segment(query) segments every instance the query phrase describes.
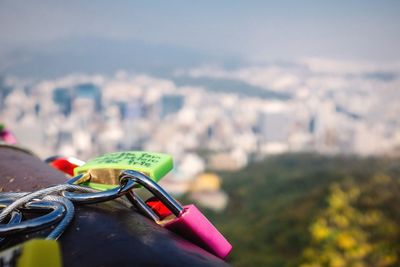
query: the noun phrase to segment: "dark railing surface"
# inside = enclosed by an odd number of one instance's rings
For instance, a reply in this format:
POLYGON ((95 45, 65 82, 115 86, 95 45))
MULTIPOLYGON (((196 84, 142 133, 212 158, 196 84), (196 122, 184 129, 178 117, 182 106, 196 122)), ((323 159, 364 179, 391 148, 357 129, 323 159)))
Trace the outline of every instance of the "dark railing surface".
MULTIPOLYGON (((113 201, 99 204, 76 206, 76 212, 73 220, 59 240, 62 249, 63 263, 64 267, 75 266, 229 266, 227 263, 160 226, 138 213, 133 209, 129 209, 113 201)), ((65 182, 66 178, 64 174, 50 168, 38 158, 21 150, 5 146, 0 146, 0 187, 2 191, 30 191, 65 182)), ((44 236, 49 230, 28 235, 12 237, 1 250, 35 236, 44 236)))

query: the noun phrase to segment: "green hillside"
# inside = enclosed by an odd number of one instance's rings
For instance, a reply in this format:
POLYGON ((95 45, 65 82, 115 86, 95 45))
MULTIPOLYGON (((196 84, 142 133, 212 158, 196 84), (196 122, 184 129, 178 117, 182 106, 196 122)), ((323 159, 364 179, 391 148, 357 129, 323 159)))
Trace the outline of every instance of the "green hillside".
POLYGON ((400 159, 360 159, 353 157, 328 157, 310 154, 294 154, 268 158, 262 162, 254 163, 238 173, 221 173, 223 180, 223 187, 230 197, 228 208, 220 215, 207 210, 207 215, 228 238, 233 243, 234 249, 228 260, 235 266, 302 266, 306 267, 329 266, 400 266, 400 208, 400 159))

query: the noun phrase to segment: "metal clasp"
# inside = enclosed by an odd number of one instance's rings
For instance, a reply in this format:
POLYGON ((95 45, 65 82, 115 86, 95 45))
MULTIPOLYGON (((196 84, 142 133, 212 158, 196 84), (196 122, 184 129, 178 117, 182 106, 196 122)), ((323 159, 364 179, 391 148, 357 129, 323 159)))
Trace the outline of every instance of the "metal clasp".
MULTIPOLYGON (((122 171, 121 177, 121 181, 127 179, 141 185, 154 195, 158 199, 178 218, 184 211, 183 206, 179 203, 171 196, 160 186, 150 178, 142 173, 137 171, 130 170, 122 171)), ((155 221, 159 221, 160 219, 142 199, 136 195, 133 191, 128 191, 127 197, 131 202, 149 217, 155 220, 155 221)))
MULTIPOLYGON (((0 224, 0 236, 3 237, 18 233, 26 233, 36 231, 47 227, 54 224, 62 219, 66 213, 66 209, 62 203, 56 202, 43 200, 27 202, 23 207, 19 208, 22 210, 36 211, 39 210, 51 210, 51 212, 36 218, 31 219, 24 221, 19 220, 21 219, 15 219, 17 223, 0 224)), ((2 199, 0 202, 0 207, 4 208, 10 205, 13 201, 13 199, 2 199)))
MULTIPOLYGON (((61 194, 70 200, 75 203, 84 204, 91 204, 96 203, 103 202, 115 199, 122 196, 126 194, 133 189, 137 184, 133 181, 128 180, 124 181, 121 178, 120 185, 112 189, 104 191, 99 191, 89 188, 82 187, 82 190, 88 193, 75 193, 67 191, 63 191, 61 194)), ((84 182, 91 179, 88 177, 84 177, 84 174, 82 174, 70 179, 67 184, 75 185, 75 183, 84 182)))

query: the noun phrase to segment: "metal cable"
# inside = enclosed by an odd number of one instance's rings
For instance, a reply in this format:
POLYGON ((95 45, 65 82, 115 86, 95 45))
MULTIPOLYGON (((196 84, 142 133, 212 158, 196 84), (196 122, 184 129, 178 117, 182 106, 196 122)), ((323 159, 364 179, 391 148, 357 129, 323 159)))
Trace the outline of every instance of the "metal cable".
MULTIPOLYGON (((71 200, 66 197, 58 195, 65 191, 69 190, 74 191, 78 191, 86 193, 96 193, 100 191, 94 189, 78 185, 65 183, 65 184, 56 185, 32 192, 0 192, 0 198, 7 198, 12 200, 13 202, 3 209, 0 214, 0 223, 11 213, 18 208, 25 205, 29 204, 33 200, 41 199, 46 200, 52 202, 58 202, 64 206, 66 211, 65 215, 53 230, 49 234, 46 239, 52 239, 56 240, 60 237, 72 220, 74 216, 75 210, 74 205, 71 200)), ((132 208, 132 203, 123 195, 113 200, 120 203, 129 208, 132 208)), ((121 190, 125 186, 121 185, 121 190)))
MULTIPOLYGON (((61 185, 57 185, 39 190, 31 193, 26 194, 21 197, 17 199, 11 204, 5 208, 4 208, 0 214, 0 222, 1 222, 15 209, 25 204, 33 199, 38 198, 40 198, 44 196, 66 190, 74 190, 86 192, 97 192, 97 191, 90 188, 80 186, 76 185, 64 184, 59 184, 61 185)), ((6 193, 5 195, 11 196, 10 195, 10 193, 6 193)), ((22 193, 16 193, 19 195, 22 193)), ((0 196, 4 195, 0 194, 0 196)))

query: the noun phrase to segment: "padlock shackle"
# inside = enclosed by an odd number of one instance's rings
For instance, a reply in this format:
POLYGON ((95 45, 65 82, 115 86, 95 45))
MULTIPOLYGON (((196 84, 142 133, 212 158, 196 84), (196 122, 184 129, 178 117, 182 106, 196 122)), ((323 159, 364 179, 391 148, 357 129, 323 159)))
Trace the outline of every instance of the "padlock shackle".
POLYGON ((140 172, 135 171, 131 170, 124 170, 121 175, 121 179, 129 179, 141 185, 153 194, 157 198, 177 217, 178 217, 183 213, 184 209, 182 205, 181 205, 171 196, 160 186, 149 177, 140 172))
MULTIPOLYGON (((136 183, 133 181, 128 180, 125 184, 116 187, 105 191, 94 192, 77 193, 66 191, 61 192, 62 196, 67 198, 71 201, 75 203, 84 204, 93 204, 107 201, 115 199, 120 197, 126 194, 135 187, 136 183)), ((83 173, 77 176, 72 178, 65 183, 69 184, 74 185, 75 183, 84 182, 80 180, 85 178, 83 173)))
POLYGON ((127 198, 138 210, 139 211, 149 218, 156 222, 158 222, 161 220, 159 216, 138 196, 133 190, 130 190, 126 195, 127 198))

